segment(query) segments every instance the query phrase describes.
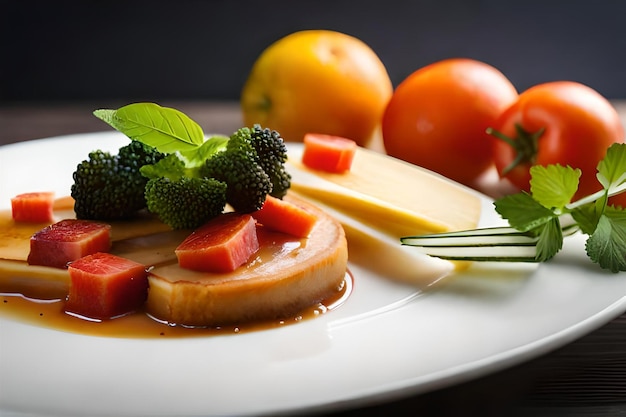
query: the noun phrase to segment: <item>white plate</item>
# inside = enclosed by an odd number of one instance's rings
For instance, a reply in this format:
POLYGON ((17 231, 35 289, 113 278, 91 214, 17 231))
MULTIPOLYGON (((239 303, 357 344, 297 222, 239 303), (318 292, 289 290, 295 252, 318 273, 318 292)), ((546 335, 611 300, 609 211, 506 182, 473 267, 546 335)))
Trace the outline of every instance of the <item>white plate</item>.
MULTIPOLYGON (((314 319, 276 329, 240 334, 183 339, 123 339, 94 337, 37 327, 0 317, 0 414, 144 416, 208 415, 253 415, 342 409, 429 391, 474 378, 511 366, 557 348, 604 324, 626 310, 626 276, 604 272, 587 260, 582 236, 568 238, 564 250, 552 262, 538 266, 521 265, 501 266, 478 265, 438 288, 422 292, 351 264, 355 278, 354 291, 342 307, 314 319)), ((115 150, 128 140, 116 132, 61 137, 0 147, 0 207, 9 208, 9 197, 24 191, 53 190, 61 195, 68 194, 72 171, 92 148, 115 150)), ((483 224, 494 223, 497 218, 486 198, 483 224)))

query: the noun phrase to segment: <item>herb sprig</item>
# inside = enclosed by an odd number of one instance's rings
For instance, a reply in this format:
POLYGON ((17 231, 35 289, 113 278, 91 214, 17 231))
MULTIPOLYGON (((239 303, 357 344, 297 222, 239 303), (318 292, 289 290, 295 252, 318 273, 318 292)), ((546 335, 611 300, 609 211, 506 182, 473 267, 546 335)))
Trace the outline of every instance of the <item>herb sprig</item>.
POLYGON ((179 110, 148 102, 130 104, 117 109, 98 109, 93 112, 94 115, 131 139, 139 141, 156 149, 160 152, 166 154, 178 154, 188 166, 197 166, 214 154, 225 148, 228 137, 221 135, 213 135, 207 138, 202 129, 194 120, 179 110))
POLYGON ((127 105, 117 109, 98 109, 93 112, 94 115, 131 139, 141 142, 168 156, 155 165, 149 165, 142 167, 141 171, 147 178, 167 177, 174 180, 183 177, 198 177, 199 168, 210 158, 217 153, 225 149, 228 137, 221 135, 214 135, 206 137, 200 125, 181 111, 149 102, 141 102, 127 105))
POLYGON ((588 257, 603 268, 613 272, 626 271, 626 209, 608 205, 608 197, 626 191, 626 144, 613 144, 607 150, 606 157, 597 165, 597 177, 602 189, 595 193, 578 200, 572 201, 577 191, 581 170, 559 165, 535 166, 531 168, 530 192, 521 192, 500 198, 494 202, 496 212, 509 223, 510 228, 500 228, 488 244, 484 237, 490 228, 422 236, 409 236, 401 238, 402 244, 422 248, 425 253, 445 259, 470 260, 544 262, 552 258, 562 249, 564 236, 571 234, 573 226, 588 236, 585 247, 588 257), (529 244, 535 247, 534 256, 527 256, 529 244), (526 255, 515 256, 517 248, 526 255))

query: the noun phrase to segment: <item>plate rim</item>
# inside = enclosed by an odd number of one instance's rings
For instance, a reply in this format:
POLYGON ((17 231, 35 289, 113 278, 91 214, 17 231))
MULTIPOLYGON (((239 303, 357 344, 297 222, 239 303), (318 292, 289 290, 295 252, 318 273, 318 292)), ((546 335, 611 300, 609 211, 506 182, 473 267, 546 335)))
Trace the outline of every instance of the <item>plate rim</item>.
MULTIPOLYGON (((349 395, 328 395, 324 401, 302 402, 298 404, 275 404, 255 409, 244 408, 232 410, 234 414, 247 415, 293 412, 335 411, 361 406, 365 404, 380 403, 439 389, 467 381, 505 369, 548 353, 598 328, 626 311, 626 297, 622 295, 606 305, 597 308, 594 313, 574 322, 566 327, 552 333, 478 359, 459 364, 430 374, 387 380, 384 384, 351 391, 349 395)), ((36 150, 39 144, 51 144, 55 141, 60 144, 70 141, 83 140, 86 136, 90 139, 102 141, 110 140, 114 142, 125 137, 117 132, 99 132, 71 134, 8 144, 0 146, 0 162, 7 151, 18 152, 36 150)), ((9 332, 43 333, 51 331, 13 322, 0 315, 0 328, 9 328, 9 332)), ((0 411, 8 412, 14 411, 7 407, 11 402, 6 395, 0 394, 0 411)), ((10 369, 9 360, 0 358, 0 370, 10 369)), ((418 300, 410 305, 410 311, 420 311, 414 305, 422 303, 418 300)), ((0 339, 0 347, 9 345, 4 337, 0 339)), ((592 273, 600 273, 591 267, 592 273)), ((4 380, 0 372, 0 383, 4 380)), ((541 265, 537 268, 551 268, 541 265)), ((621 289, 621 285, 611 284, 621 289)), ((432 302, 433 297, 425 302, 432 302)), ((4 193, 0 188, 0 196, 4 193)), ((210 416, 211 410, 206 410, 210 416)), ((79 337, 74 335, 69 338, 79 337)))

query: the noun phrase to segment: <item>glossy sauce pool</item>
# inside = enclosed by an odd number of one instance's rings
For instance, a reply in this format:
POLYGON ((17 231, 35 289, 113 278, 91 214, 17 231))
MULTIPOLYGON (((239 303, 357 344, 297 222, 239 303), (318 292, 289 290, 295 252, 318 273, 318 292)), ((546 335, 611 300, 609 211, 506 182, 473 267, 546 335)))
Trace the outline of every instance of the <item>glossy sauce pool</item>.
POLYGON ((233 334, 271 329, 297 323, 306 320, 313 319, 338 307, 349 297, 353 286, 353 279, 350 273, 346 273, 343 284, 334 296, 320 302, 294 316, 282 319, 255 322, 219 327, 191 327, 170 325, 154 319, 144 311, 139 311, 120 317, 108 320, 96 321, 79 317, 64 312, 64 300, 40 300, 27 298, 19 294, 0 293, 0 315, 18 321, 38 326, 69 332, 102 337, 135 338, 162 338, 166 337, 175 338, 233 334))

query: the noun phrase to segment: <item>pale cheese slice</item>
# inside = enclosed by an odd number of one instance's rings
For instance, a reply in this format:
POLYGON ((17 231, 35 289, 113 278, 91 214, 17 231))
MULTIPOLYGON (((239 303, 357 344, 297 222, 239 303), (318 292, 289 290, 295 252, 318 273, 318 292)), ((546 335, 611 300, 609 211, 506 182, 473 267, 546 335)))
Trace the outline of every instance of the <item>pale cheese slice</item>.
POLYGON ((325 206, 342 213, 390 236, 397 237, 475 228, 479 222, 482 204, 478 193, 432 172, 372 150, 358 148, 350 171, 342 174, 333 174, 309 169, 301 163, 303 146, 289 148, 288 172, 292 175, 291 190, 307 198, 324 203, 325 206))
POLYGON ((332 174, 310 169, 301 164, 303 147, 299 144, 290 146, 287 168, 292 177, 290 193, 310 201, 338 219, 345 229, 351 261, 396 280, 424 287, 429 286, 456 270, 463 270, 469 266, 469 262, 452 262, 429 257, 410 247, 401 245, 400 238, 404 236, 477 228, 484 205, 479 193, 432 172, 372 150, 358 148, 350 171, 343 174, 332 174))

